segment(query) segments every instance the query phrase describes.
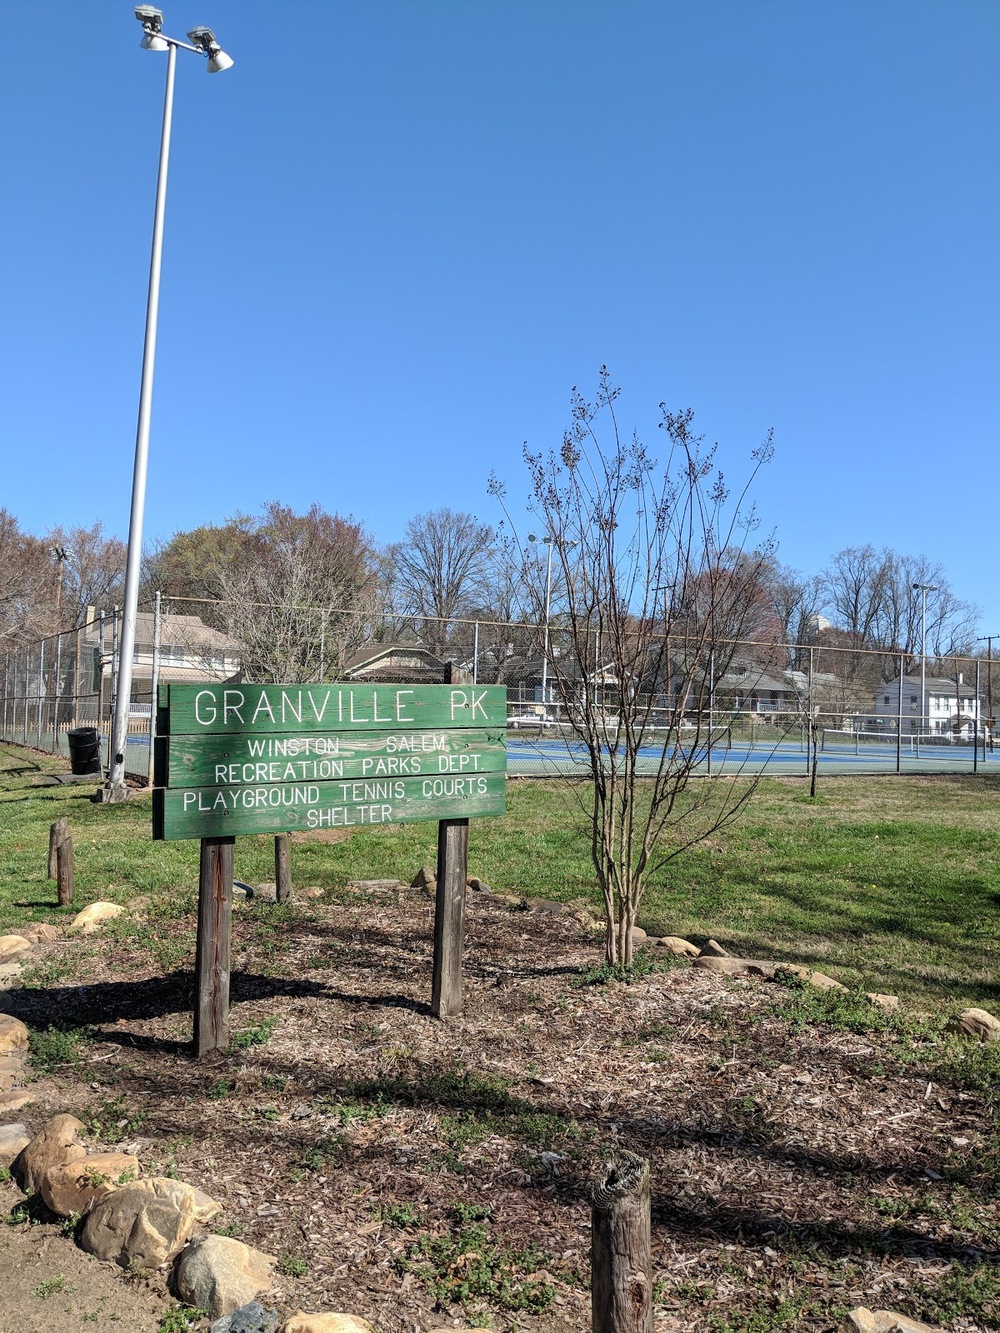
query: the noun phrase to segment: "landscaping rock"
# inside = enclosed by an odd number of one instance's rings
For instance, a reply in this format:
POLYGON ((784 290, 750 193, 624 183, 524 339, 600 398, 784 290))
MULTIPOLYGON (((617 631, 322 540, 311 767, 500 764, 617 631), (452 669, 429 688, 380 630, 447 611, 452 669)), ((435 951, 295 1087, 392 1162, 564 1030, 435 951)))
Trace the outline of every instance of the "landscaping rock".
POLYGON ((15 1159, 11 1167, 12 1175, 25 1193, 30 1194, 37 1192, 45 1174, 55 1166, 84 1157, 87 1151, 77 1140, 77 1136, 84 1126, 80 1120, 70 1114, 60 1114, 49 1120, 15 1159))
POLYGON ((151 1193, 128 1186, 117 1189, 97 1201, 88 1215, 80 1237, 82 1248, 99 1259, 116 1263, 123 1268, 155 1270, 174 1258, 188 1241, 196 1226, 193 1207, 190 1199, 182 1195, 180 1207, 151 1193))
POLYGON ((95 1205, 98 1200, 121 1187, 123 1176, 137 1176, 140 1169, 138 1159, 133 1155, 121 1153, 102 1153, 81 1157, 51 1166, 40 1179, 39 1188, 43 1199, 52 1212, 63 1217, 85 1213, 95 1205))
MULTIPOLYGON (((323 897, 326 891, 321 886, 310 886, 301 891, 300 896, 307 899, 315 900, 323 897)), ((394 881, 394 886, 398 887, 398 883, 394 881)))
POLYGON ((17 1088, 24 1082, 25 1074, 25 1061, 22 1053, 16 1053, 12 1055, 0 1057, 0 1093, 5 1093, 17 1088))
POLYGON ((532 897, 519 899, 522 910, 542 915, 562 915, 564 910, 564 905, 558 902, 532 897))
POLYGON ((882 1310, 872 1311, 864 1306, 851 1310, 838 1327, 838 1333, 943 1333, 938 1328, 893 1312, 882 1310))
POLYGON ((210 1327, 209 1333, 276 1333, 278 1317, 276 1312, 268 1309, 256 1300, 241 1307, 232 1313, 214 1321, 210 1327))
POLYGON ((699 956, 700 951, 696 945, 680 937, 669 935, 654 939, 655 947, 664 949, 674 954, 693 958, 699 956))
POLYGON ((207 1309, 213 1320, 233 1312, 252 1301, 271 1285, 274 1259, 232 1238, 219 1236, 209 1236, 194 1241, 181 1255, 176 1274, 177 1291, 183 1301, 193 1306, 207 1309))
POLYGON ((424 888, 436 885, 436 869, 425 865, 418 872, 411 882, 411 887, 418 888, 424 888))
POLYGON ((900 1004, 900 1000, 898 996, 875 993, 866 993, 866 998, 872 1003, 886 1010, 893 1010, 899 1008, 900 1004))
MULTIPOLYGON (((401 887, 400 881, 393 879, 381 879, 377 880, 349 880, 346 888, 365 892, 383 892, 397 890, 401 887)), ((318 895, 323 894, 323 889, 318 889, 314 892, 318 895)), ((308 895, 310 890, 305 891, 308 895)))
POLYGON ((493 890, 486 882, 474 876, 467 877, 467 887, 476 892, 488 894, 492 894, 493 890))
POLYGON ((0 1115, 15 1113, 27 1106, 33 1104, 36 1100, 35 1095, 19 1090, 0 1095, 0 1115))
POLYGON ((283 1333, 376 1333, 374 1327, 365 1319, 344 1313, 307 1314, 301 1311, 290 1317, 284 1326, 283 1333))
POLYGON ((0 1166, 8 1168, 21 1151, 31 1142, 31 1136, 23 1124, 19 1123, 0 1125, 0 1166))
POLYGON ((208 1224, 222 1213, 222 1206, 203 1191, 182 1181, 160 1176, 143 1178, 129 1184, 129 1189, 142 1191, 168 1203, 180 1210, 190 1207, 196 1222, 203 1225, 208 1224))
POLYGON ((91 904, 76 915, 72 923, 67 927, 66 934, 89 934, 100 929, 105 921, 116 918, 125 912, 125 908, 118 904, 107 902, 96 902, 91 904))
POLYGON ((839 982, 825 974, 815 971, 806 966, 792 963, 782 963, 777 967, 776 972, 788 973, 820 989, 829 990, 845 990, 848 989, 839 982))
POLYGON ((699 956, 708 957, 728 957, 732 955, 725 949, 713 939, 710 939, 701 950, 699 956))
POLYGON ((638 944, 647 941, 649 937, 645 930, 637 926, 632 928, 630 933, 633 944, 638 944))
POLYGON ((21 964, 16 962, 0 962, 0 984, 11 981, 23 973, 23 968, 21 964))
POLYGON ((947 1025, 949 1031, 976 1038, 985 1044, 989 1044, 1000 1041, 1000 1020, 987 1011, 979 1008, 967 1008, 951 1019, 947 1025))
POLYGON ((0 1014, 0 1055, 7 1056, 19 1051, 27 1051, 29 1043, 29 1031, 25 1024, 13 1016, 6 1014, 0 1014))
POLYGON ((0 963, 8 962, 30 951, 32 947, 31 942, 23 936, 18 934, 0 935, 0 963))
POLYGON ((24 938, 34 945, 40 942, 50 942, 60 937, 61 933, 57 927, 46 923, 38 923, 21 932, 24 938))

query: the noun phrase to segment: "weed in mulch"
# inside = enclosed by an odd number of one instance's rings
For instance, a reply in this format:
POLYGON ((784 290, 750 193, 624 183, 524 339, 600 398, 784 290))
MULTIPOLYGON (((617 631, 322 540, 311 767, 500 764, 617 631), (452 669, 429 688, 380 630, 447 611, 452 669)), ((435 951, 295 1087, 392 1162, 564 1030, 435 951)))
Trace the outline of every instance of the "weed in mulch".
POLYGON ((490 1208, 456 1202, 452 1210, 452 1223, 445 1231, 423 1232, 416 1241, 406 1247, 398 1262, 399 1271, 416 1276, 441 1308, 460 1304, 466 1311, 475 1301, 485 1301, 494 1307, 507 1312, 542 1313, 552 1304, 556 1290, 546 1274, 539 1272, 552 1258, 534 1244, 518 1249, 508 1249, 497 1244, 487 1224, 490 1217, 490 1208))
POLYGON ((60 1071, 64 1066, 77 1064, 85 1056, 82 1049, 92 1036, 91 1029, 82 1027, 70 1028, 60 1028, 50 1025, 44 1030, 32 1030, 29 1035, 30 1064, 37 1076, 42 1077, 60 1071))

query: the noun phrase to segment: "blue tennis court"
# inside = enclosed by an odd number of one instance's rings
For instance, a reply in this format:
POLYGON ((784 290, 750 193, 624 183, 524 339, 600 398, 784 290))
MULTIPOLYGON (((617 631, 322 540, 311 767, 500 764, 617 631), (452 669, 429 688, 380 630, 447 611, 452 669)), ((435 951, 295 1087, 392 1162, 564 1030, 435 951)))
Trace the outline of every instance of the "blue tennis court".
MULTIPOLYGON (((942 744, 905 738, 897 753, 895 738, 873 741, 837 738, 826 742, 818 755, 818 772, 829 774, 872 773, 968 773, 1000 770, 1000 751, 986 753, 969 743, 942 744)), ((809 775, 812 761, 806 745, 797 739, 754 744, 717 742, 710 747, 703 743, 695 751, 695 772, 704 775, 768 774, 776 776, 809 775)), ((552 776, 586 772, 588 764, 586 748, 576 740, 547 736, 534 739, 507 733, 508 773, 513 776, 552 776)), ((652 744, 639 750, 639 771, 653 774, 661 760, 661 748, 652 744)))

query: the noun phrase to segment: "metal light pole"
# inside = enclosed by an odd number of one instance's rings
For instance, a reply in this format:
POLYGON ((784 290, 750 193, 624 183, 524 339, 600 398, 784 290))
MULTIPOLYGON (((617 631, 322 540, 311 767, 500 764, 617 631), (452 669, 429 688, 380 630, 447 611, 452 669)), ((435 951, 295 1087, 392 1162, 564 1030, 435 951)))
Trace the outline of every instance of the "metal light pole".
MULTIPOLYGON (((547 667, 549 648, 549 628, 552 560, 554 540, 551 536, 544 536, 541 541, 548 546, 545 602, 544 613, 544 639, 542 669, 542 692, 543 722, 547 706, 547 667)), ((539 540, 535 534, 529 534, 528 538, 532 543, 539 540)))
POLYGON ((980 637, 975 641, 987 643, 987 678, 988 724, 990 731, 990 737, 992 742, 994 727, 994 722, 991 669, 992 665, 992 643, 994 639, 1000 638, 1000 635, 993 635, 980 637))
MULTIPOLYGON (((939 585, 929 585, 914 583, 912 589, 921 592, 922 600, 921 622, 922 626, 921 637, 921 678, 920 701, 920 726, 927 724, 926 711, 926 601, 927 593, 937 591, 939 585)), ((917 742, 919 746, 919 726, 917 742)))
POLYGON ((527 535, 530 542, 540 541, 548 547, 544 623, 544 640, 542 670, 542 691, 543 721, 548 702, 547 697, 550 609, 553 547, 558 545, 563 551, 577 547, 577 541, 545 536, 540 539, 532 533, 527 535))
POLYGON ((210 28, 200 27, 188 32, 189 44, 162 34, 162 13, 151 5, 137 5, 135 15, 145 30, 140 45, 146 50, 167 52, 167 69, 154 218, 128 540, 122 628, 112 726, 108 779, 100 794, 103 802, 118 802, 129 798, 125 780, 125 758, 130 708, 136 628, 157 327, 163 231, 171 131, 176 53, 180 48, 206 57, 210 74, 230 68, 234 61, 220 48, 210 28))

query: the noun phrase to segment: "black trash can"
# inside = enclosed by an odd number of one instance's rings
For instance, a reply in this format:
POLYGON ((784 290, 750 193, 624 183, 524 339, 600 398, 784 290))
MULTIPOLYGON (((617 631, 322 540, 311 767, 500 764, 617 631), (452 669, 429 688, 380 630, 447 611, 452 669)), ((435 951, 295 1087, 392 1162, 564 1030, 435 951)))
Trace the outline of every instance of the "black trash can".
POLYGON ((72 775, 98 775, 102 772, 99 734, 95 727, 78 727, 70 729, 67 733, 72 775))

